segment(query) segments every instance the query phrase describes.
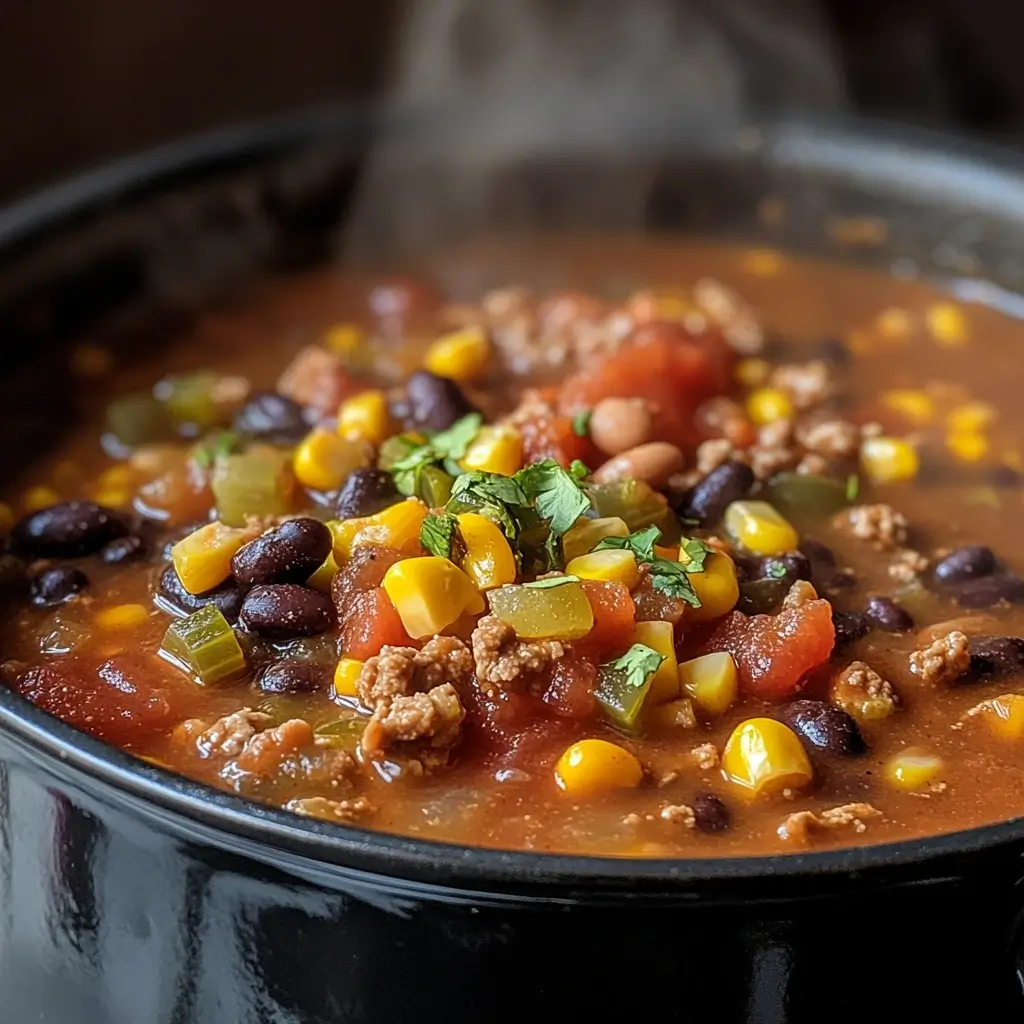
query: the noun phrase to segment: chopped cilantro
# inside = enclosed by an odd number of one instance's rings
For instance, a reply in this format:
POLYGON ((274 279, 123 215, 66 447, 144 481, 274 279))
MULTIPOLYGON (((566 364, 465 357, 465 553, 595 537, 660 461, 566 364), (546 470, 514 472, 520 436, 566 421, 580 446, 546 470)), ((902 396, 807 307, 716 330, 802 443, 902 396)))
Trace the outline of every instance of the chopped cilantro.
POLYGON ((657 671, 665 660, 665 657, 646 645, 637 643, 632 645, 622 656, 604 666, 614 671, 623 673, 626 685, 636 689, 641 689, 657 671))
POLYGON ((860 486, 859 476, 855 473, 851 473, 847 477, 846 481, 845 496, 847 502, 852 503, 857 500, 860 486))
POLYGON ((424 520, 421 528, 420 537, 422 546, 433 555, 445 558, 451 558, 453 543, 457 534, 458 522, 455 516, 447 512, 443 512, 439 514, 430 514, 424 520))
POLYGON ((218 458, 232 454, 237 448, 241 439, 239 434, 233 431, 219 431, 206 436, 193 450, 192 455, 193 459, 200 468, 205 470, 210 469, 218 458))
POLYGON ((427 466, 442 462, 447 470, 455 476, 461 472, 456 461, 464 456, 469 445, 479 431, 482 421, 482 414, 473 412, 463 417, 447 429, 431 436, 425 443, 408 447, 408 451, 390 466, 389 470, 394 476, 396 486, 400 493, 407 496, 415 495, 418 489, 420 472, 427 466))
POLYGON ((513 478, 521 487, 528 501, 533 503, 540 517, 549 523, 551 534, 556 537, 563 536, 590 507, 590 499, 582 488, 579 477, 567 471, 553 459, 548 459, 519 471, 513 478))
POLYGON ((586 477, 590 475, 590 469, 580 459, 573 459, 569 468, 569 472, 577 481, 583 481, 586 477))
POLYGON ((573 432, 576 436, 583 437, 589 436, 589 425, 593 413, 591 409, 584 409, 575 415, 572 419, 572 428, 573 432))
POLYGON ((713 549, 701 540, 695 538, 683 541, 680 552, 684 552, 689 560, 685 566, 687 573, 704 572, 705 561, 709 554, 713 553, 713 549))
POLYGON ((569 583, 580 582, 579 576, 571 575, 559 575, 533 581, 523 585, 529 588, 536 589, 549 589, 558 587, 569 583))
POLYGON ((468 414, 457 421, 449 428, 432 436, 429 443, 432 448, 440 455, 446 458, 457 460, 465 456, 468 447, 479 432, 482 422, 482 417, 480 413, 474 412, 468 414))
POLYGON ((772 578, 777 579, 783 579, 787 574, 786 566, 780 562, 772 562, 767 569, 767 575, 772 578))
POLYGON ((701 603, 687 575, 687 571, 701 571, 707 554, 706 545, 699 541, 686 543, 694 545, 693 549, 683 546, 691 560, 685 568, 681 563, 661 557, 654 550, 654 545, 661 535, 661 530, 653 525, 624 537, 605 537, 595 546, 594 551, 610 548, 632 550, 638 561, 648 564, 648 573, 653 587, 668 596, 682 600, 694 607, 700 607, 701 603), (696 546, 701 545, 699 553, 696 546))

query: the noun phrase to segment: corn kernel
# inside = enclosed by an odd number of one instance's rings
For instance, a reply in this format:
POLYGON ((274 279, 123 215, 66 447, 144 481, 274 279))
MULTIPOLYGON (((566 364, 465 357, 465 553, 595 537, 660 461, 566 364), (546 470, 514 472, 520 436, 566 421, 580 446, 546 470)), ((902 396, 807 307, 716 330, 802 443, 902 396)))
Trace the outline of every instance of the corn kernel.
POLYGON ((150 617, 150 611, 146 606, 136 603, 130 603, 110 607, 97 612, 94 617, 94 623, 97 628, 103 631, 115 631, 134 628, 140 625, 150 617))
POLYGON ((579 556, 569 561, 566 566, 566 573, 580 578, 623 583, 630 590, 639 583, 640 575, 635 556, 631 550, 606 549, 579 556))
POLYGON ((517 575, 517 568, 515 556, 503 532, 493 521, 477 513, 465 513, 458 516, 459 532, 466 553, 459 563, 460 568, 468 575, 478 590, 484 591, 514 583, 517 575))
POLYGON ((664 660, 652 679, 648 691, 645 704, 650 703, 658 704, 676 700, 680 695, 680 687, 675 649, 674 629, 672 623, 665 621, 644 621, 636 623, 634 641, 650 648, 663 656, 664 660))
POLYGON ((362 442, 342 437, 334 432, 318 427, 309 433, 297 447, 293 456, 293 469, 296 477, 303 486, 322 491, 337 490, 353 470, 368 465, 368 455, 362 442))
MULTIPOLYGON (((701 604, 698 608, 688 608, 686 613, 688 621, 703 622, 719 618, 725 615, 734 608, 739 598, 739 586, 735 564, 729 556, 721 552, 713 552, 706 555, 703 571, 686 574, 701 604)), ((678 552, 678 560, 685 563, 688 557, 684 548, 678 552)))
POLYGON ((897 308, 889 308, 881 312, 876 319, 876 329, 881 336, 890 341, 902 341, 908 337, 911 329, 911 321, 909 313, 905 310, 897 308))
POLYGON ((362 439, 378 446, 391 434, 391 419, 386 396, 380 389, 372 389, 359 393, 344 401, 339 409, 338 420, 338 432, 342 437, 362 439))
POLYGON ((325 593, 330 591, 332 580, 340 569, 332 551, 321 565, 309 578, 306 582, 307 586, 325 593))
POLYGON ((862 443, 860 454, 862 468, 871 481, 877 484, 883 484, 909 480, 915 477, 919 468, 919 462, 916 450, 909 442, 903 439, 882 436, 865 438, 862 443))
POLYGON ((109 467, 101 473, 97 481, 98 487, 102 489, 111 488, 127 488, 135 481, 135 473, 132 467, 126 463, 120 463, 109 467))
POLYGON ((331 352, 337 355, 349 355, 366 342, 366 332, 360 325, 352 323, 344 323, 330 327, 324 337, 324 346, 331 352))
POLYGON ((420 551, 420 532, 428 509, 419 499, 409 498, 371 516, 341 521, 333 520, 326 523, 334 538, 334 556, 339 565, 348 561, 355 547, 378 546, 404 551, 420 551))
POLYGON ((958 348, 968 343, 968 334, 966 320, 962 311, 959 307, 951 303, 938 303, 930 307, 926 315, 926 323, 933 338, 941 347, 950 348, 958 348))
POLYGON ((945 419, 945 426, 951 432, 965 432, 982 431, 993 423, 998 414, 996 408, 987 402, 979 401, 972 401, 958 405, 949 412, 945 419))
POLYGON ((890 785, 900 789, 912 791, 923 789, 936 779, 942 771, 944 766, 941 758, 922 750, 910 748, 895 755, 886 762, 883 774, 890 785))
POLYGON ((604 740, 591 738, 579 741, 571 745, 561 756, 555 766, 555 779, 560 788, 568 793, 579 794, 590 794, 612 789, 633 788, 639 785, 643 777, 642 767, 635 756, 620 746, 604 740))
POLYGON ((740 266, 743 271, 757 277, 770 277, 777 276, 784 267, 785 260, 781 254, 772 250, 751 250, 744 254, 740 262, 740 266))
POLYGON ((681 688, 691 697, 698 707, 709 714, 719 715, 725 712, 736 700, 738 693, 738 679, 735 661, 729 652, 715 652, 681 663, 678 667, 681 688))
POLYGON ((471 381, 483 372, 490 360, 491 346, 489 338, 483 329, 477 326, 469 326, 437 339, 429 346, 424 359, 425 368, 436 375, 461 382, 471 381))
POLYGON ((405 559, 392 565, 385 575, 382 586, 395 607, 408 634, 416 639, 440 633, 455 622, 465 613, 478 613, 484 610, 484 602, 469 576, 447 559, 435 556, 425 556, 405 559))
POLYGON ((883 393, 882 398, 883 406, 899 413, 916 426, 924 426, 929 424, 935 419, 935 407, 932 398, 924 391, 913 389, 894 389, 883 393))
POLYGON ((94 499, 98 504, 108 508, 124 508, 130 505, 132 501, 132 496, 130 492, 122 489, 109 488, 97 491, 94 496, 94 499))
POLYGON ((590 552, 606 537, 617 537, 624 538, 629 535, 629 526, 619 517, 589 518, 582 518, 563 536, 563 554, 566 562, 590 552))
POLYGON ((10 504, 4 502, 0 502, 0 532, 6 532, 10 530, 16 521, 14 512, 10 504))
POLYGON ((784 789, 802 787, 813 780, 813 770, 801 742, 793 731, 775 719, 757 718, 745 721, 736 727, 726 744, 722 757, 722 768, 726 779, 753 796, 772 795, 784 789))
POLYGON ((734 379, 742 386, 749 388, 754 388, 759 386, 767 380, 771 368, 769 362, 760 358, 752 357, 738 361, 734 373, 734 379))
POLYGON ((1000 739, 1008 741, 1018 741, 1024 738, 1024 695, 1009 693, 984 702, 970 712, 970 717, 982 719, 991 732, 1000 739))
POLYGON ((22 496, 22 506, 26 512, 34 512, 61 502, 61 496, 52 488, 45 486, 37 486, 28 489, 22 496))
POLYGON ((946 434, 945 445, 948 451, 959 461, 966 463, 976 463, 982 461, 990 451, 990 442, 986 434, 976 431, 957 431, 946 434))
POLYGON ((798 534, 789 522, 785 520, 777 510, 765 501, 736 501, 729 505, 725 512, 724 523, 726 531, 734 540, 753 553, 766 556, 781 554, 796 548, 799 540, 798 534))
POLYGON ((503 425, 483 427, 468 447, 460 464, 465 471, 480 471, 507 476, 511 476, 522 467, 523 453, 523 444, 521 435, 515 428, 503 425))
POLYGON ((363 665, 362 661, 349 657, 342 657, 336 667, 333 684, 335 692, 338 696, 352 698, 358 696, 358 681, 360 677, 363 665))
POLYGON ((789 419, 794 415, 794 408, 791 400, 785 392, 778 388, 760 388, 749 395, 746 402, 747 414, 756 425, 760 426, 780 420, 789 419))
POLYGON ((231 574, 231 561, 235 553, 243 546, 260 535, 259 528, 231 528, 220 522, 212 522, 191 533, 175 544, 171 550, 171 558, 181 583, 187 592, 194 595, 203 593, 221 584, 231 574))

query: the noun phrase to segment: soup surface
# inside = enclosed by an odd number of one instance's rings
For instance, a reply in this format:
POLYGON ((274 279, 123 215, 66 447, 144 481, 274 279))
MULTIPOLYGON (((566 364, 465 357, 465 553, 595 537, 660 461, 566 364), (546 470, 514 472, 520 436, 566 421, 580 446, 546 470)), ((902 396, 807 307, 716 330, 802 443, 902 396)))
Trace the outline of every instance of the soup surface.
POLYGON ((626 856, 736 855, 899 839, 988 823, 1024 813, 1024 584, 1018 576, 1022 458, 1015 367, 1021 324, 916 283, 754 251, 620 239, 506 248, 452 258, 478 286, 457 301, 417 279, 365 280, 332 270, 268 281, 192 325, 169 347, 122 356, 99 334, 69 354, 97 416, 7 494, 0 573, 8 608, 0 631, 3 683, 69 723, 174 771, 302 814, 404 834, 485 846, 626 856), (540 281, 535 293, 505 282, 540 281))

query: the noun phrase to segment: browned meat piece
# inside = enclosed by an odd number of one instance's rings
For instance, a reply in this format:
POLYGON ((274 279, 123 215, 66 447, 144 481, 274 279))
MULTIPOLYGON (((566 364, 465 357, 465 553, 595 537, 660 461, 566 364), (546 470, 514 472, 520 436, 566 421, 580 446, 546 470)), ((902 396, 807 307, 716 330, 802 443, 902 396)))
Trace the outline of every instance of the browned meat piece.
POLYGON ((687 805, 669 805, 662 806, 659 812, 659 818, 666 823, 688 829, 694 829, 696 825, 695 811, 687 805))
POLYGON ((736 459, 746 461, 745 455, 734 447, 731 441, 724 437, 707 440, 698 445, 696 453, 696 467, 700 477, 706 476, 728 461, 736 459))
POLYGON ((844 531, 855 538, 869 542, 878 550, 891 550, 904 547, 907 537, 908 523, 904 516, 885 504, 855 506, 836 516, 833 521, 836 528, 844 531))
POLYGON ((811 840, 815 833, 843 828, 847 828, 859 834, 865 832, 867 828, 866 821, 881 817, 883 813, 870 804, 857 802, 839 806, 817 813, 805 810, 790 814, 779 827, 777 831, 782 840, 806 845, 811 840))
POLYGON ((842 671, 833 683, 831 693, 832 702, 860 722, 881 720, 889 716, 896 708, 898 700, 890 683, 863 661, 854 661, 842 671))
POLYGON ((798 409, 804 410, 820 404, 833 393, 833 385, 829 366, 819 359, 802 364, 789 364, 776 367, 770 375, 769 382, 771 386, 787 392, 798 409))
POLYGON ((968 640, 964 633, 954 630, 935 640, 925 649, 913 652, 910 656, 910 671, 928 685, 934 685, 952 682, 966 671, 970 664, 970 652, 968 640))
POLYGON ((364 820, 375 815, 377 808, 367 797, 357 797, 352 799, 336 800, 320 797, 290 799, 285 808, 298 814, 335 822, 350 823, 364 820))
POLYGON ((514 629, 490 614, 480 620, 472 636, 472 643, 478 683, 488 693, 497 689, 512 690, 523 690, 553 662, 561 658, 566 651, 559 641, 531 641, 518 639, 514 629))
POLYGON ((805 580, 798 580, 793 583, 785 597, 782 604, 783 610, 796 610, 810 602, 818 599, 818 595, 813 585, 805 580))
POLYGON ((277 392, 301 405, 312 408, 325 415, 330 415, 337 411, 341 401, 351 384, 351 380, 340 358, 327 350, 315 345, 310 345, 301 349, 281 375, 276 386, 277 392))
POLYGON ((902 583, 911 583, 915 581, 918 575, 926 570, 929 563, 927 558, 917 551, 910 549, 902 549, 895 553, 892 561, 888 567, 888 574, 894 581, 902 583))
POLYGON ((389 703, 379 705, 366 727, 362 739, 362 749, 371 757, 377 757, 396 745, 412 745, 424 740, 430 741, 422 746, 435 749, 451 747, 459 737, 460 727, 465 715, 458 693, 450 683, 444 683, 428 691, 393 698, 389 703))
POLYGON ((710 771, 718 767, 720 763, 720 754, 718 749, 714 743, 707 742, 695 746, 690 752, 690 756, 699 768, 705 771, 710 771))
POLYGON ((811 453, 830 458, 850 458, 858 453, 860 441, 860 429, 854 424, 844 420, 831 419, 798 424, 796 430, 796 437, 800 444, 811 453))
POLYGON ((259 733, 250 739, 235 760, 235 767, 240 771, 254 775, 268 776, 274 773, 285 756, 311 744, 313 740, 313 731, 309 723, 302 719, 291 719, 278 726, 259 733))
POLYGON ((473 672, 473 659, 466 645, 457 638, 436 636, 421 649, 384 646, 378 656, 368 659, 362 669, 358 685, 359 697, 364 706, 373 709, 396 698, 430 690, 444 683, 453 683, 457 689, 470 683, 473 672))
MULTIPOLYGON (((196 746, 204 757, 221 755, 229 757, 234 757, 241 753, 249 741, 272 721, 271 716, 245 708, 220 719, 198 735, 196 746)), ((190 723, 183 723, 183 730, 189 734, 192 730, 190 723)))
POLYGON ((761 351, 764 345, 764 332, 751 306, 729 287, 713 278, 704 278, 697 281, 693 289, 694 300, 702 312, 717 326, 722 330, 723 337, 734 350, 745 355, 752 355, 761 351))

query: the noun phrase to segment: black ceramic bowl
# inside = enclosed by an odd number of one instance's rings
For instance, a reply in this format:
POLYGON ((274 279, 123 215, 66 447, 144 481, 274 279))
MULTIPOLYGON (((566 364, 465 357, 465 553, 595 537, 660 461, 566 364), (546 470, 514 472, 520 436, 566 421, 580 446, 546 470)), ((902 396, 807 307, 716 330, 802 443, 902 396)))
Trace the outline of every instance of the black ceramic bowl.
MULTIPOLYGON (((106 747, 0 690, 0 1020, 62 1024, 216 1024, 443 1021, 626 1020, 803 1021, 1011 1020, 1024 1014, 1018 971, 1024 967, 1020 918, 1024 821, 887 846, 764 858, 625 861, 466 849, 317 823, 211 791, 106 747)), ((325 258, 347 213, 372 125, 361 117, 333 113, 259 126, 179 145, 97 172, 0 213, 0 420, 6 473, 39 452, 77 396, 52 357, 60 345, 100 319, 130 316, 148 323, 188 305, 194 308, 246 274, 325 258)), ((553 228, 624 226, 549 200, 568 184, 610 189, 642 159, 649 182, 643 205, 645 228, 747 239, 867 264, 910 266, 1009 302, 1024 286, 1024 164, 1012 156, 894 129, 776 125, 677 154, 664 151, 621 160, 569 157, 519 168, 512 218, 553 228), (829 217, 885 217, 886 244, 837 251, 826 228, 829 217), (784 199, 789 215, 781 228, 760 226, 754 211, 766 194, 784 199)))

